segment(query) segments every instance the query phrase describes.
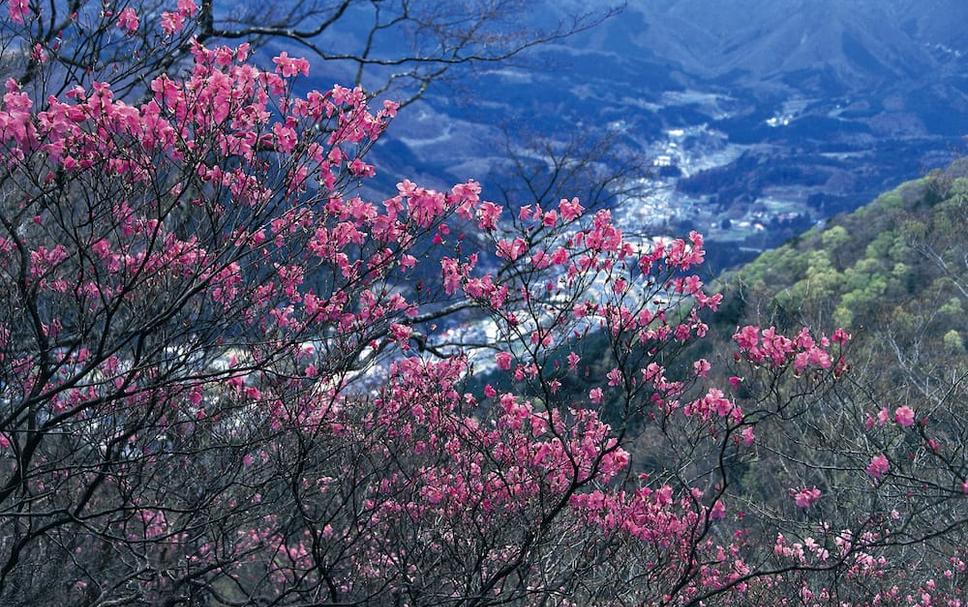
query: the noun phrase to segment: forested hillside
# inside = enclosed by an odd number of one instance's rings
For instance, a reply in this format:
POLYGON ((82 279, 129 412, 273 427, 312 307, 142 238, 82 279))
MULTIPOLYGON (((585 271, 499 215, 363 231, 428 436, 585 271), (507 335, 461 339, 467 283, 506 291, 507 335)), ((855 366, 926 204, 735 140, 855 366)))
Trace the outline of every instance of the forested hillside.
POLYGON ((741 321, 767 317, 789 328, 808 322, 849 327, 855 336, 853 357, 865 372, 877 375, 885 386, 897 389, 916 380, 922 383, 930 378, 956 380, 965 370, 968 329, 968 242, 968 165, 962 162, 888 192, 857 211, 832 218, 822 229, 815 229, 719 279, 726 295, 724 308, 714 322, 715 332, 727 338, 741 321))

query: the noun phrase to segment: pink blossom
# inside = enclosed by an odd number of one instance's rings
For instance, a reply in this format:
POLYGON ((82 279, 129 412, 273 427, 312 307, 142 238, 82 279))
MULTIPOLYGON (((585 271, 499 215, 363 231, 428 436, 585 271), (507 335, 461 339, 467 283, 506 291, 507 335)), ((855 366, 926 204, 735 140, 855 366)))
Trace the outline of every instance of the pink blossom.
POLYGON ((603 392, 601 388, 595 387, 590 390, 588 396, 590 401, 595 404, 601 404, 603 397, 603 392))
POLYGON ((698 360, 693 363, 693 368, 696 376, 701 377, 707 377, 711 367, 710 363, 704 358, 698 360))
POLYGON ((177 0, 176 8, 179 13, 187 17, 193 17, 197 11, 197 3, 193 0, 177 0))
POLYGON ((546 227, 551 228, 555 226, 558 220, 558 213, 555 211, 547 211, 543 216, 542 220, 542 224, 546 227))
POLYGON ((831 337, 832 341, 841 345, 845 345, 847 341, 851 340, 851 335, 846 331, 842 328, 836 329, 831 337))
POLYGON ((622 374, 620 368, 614 368, 606 374, 609 387, 615 387, 621 385, 622 381, 622 374))
POLYGON ((565 222, 569 222, 573 221, 582 215, 584 208, 579 202, 579 198, 572 198, 571 200, 563 199, 559 202, 559 211, 562 218, 565 222))
POLYGON ((498 205, 491 202, 485 202, 480 205, 478 211, 479 227, 484 230, 491 231, 497 229, 497 222, 503 209, 498 205))
POLYGON ((522 238, 518 237, 513 240, 502 240, 498 242, 496 249, 497 256, 506 259, 510 261, 514 261, 521 257, 528 249, 527 242, 522 238))
POLYGON ((895 422, 905 428, 913 425, 915 420, 915 414, 913 409, 906 405, 896 408, 894 418, 895 422))
POLYGON ((127 7, 119 13, 117 21, 117 26, 121 29, 130 34, 136 32, 139 27, 139 19, 135 10, 131 7, 127 7))
POLYGON ((887 424, 889 419, 889 412, 887 408, 883 408, 878 411, 877 420, 879 425, 883 426, 887 424))
POLYGON ((866 469, 867 474, 876 480, 880 480, 883 475, 889 470, 890 465, 888 459, 882 454, 878 454, 872 458, 866 469))
POLYGON ((41 64, 47 63, 49 56, 44 48, 40 43, 36 43, 32 48, 31 55, 32 59, 37 62, 41 64))
POLYGON ((557 265, 561 265, 565 263, 568 259, 568 251, 563 247, 559 247, 552 253, 550 259, 553 264, 557 265))
POLYGON ((815 486, 810 488, 792 489, 791 488, 790 493, 793 498, 797 508, 805 509, 810 507, 816 503, 821 498, 822 492, 815 486))
POLYGON ((180 12, 170 12, 166 11, 161 13, 161 27, 167 36, 171 36, 182 30, 184 26, 185 16, 180 12))
POLYGON ((404 349, 408 349, 408 341, 414 332, 411 327, 397 323, 391 323, 390 328, 391 334, 395 342, 404 349))
POLYGON ((29 6, 29 0, 8 0, 8 11, 11 21, 18 24, 23 24, 30 11, 29 6))
POLYGON ((743 351, 750 351, 755 348, 759 341, 759 327, 758 327, 752 325, 743 327, 732 337, 743 351))
POLYGON ((505 371, 510 370, 512 362, 512 357, 510 353, 506 352, 498 352, 495 357, 498 368, 505 371))
POLYGON ((305 58, 291 57, 284 51, 272 60, 276 67, 276 72, 287 78, 292 77, 300 73, 305 76, 309 76, 309 62, 305 58))

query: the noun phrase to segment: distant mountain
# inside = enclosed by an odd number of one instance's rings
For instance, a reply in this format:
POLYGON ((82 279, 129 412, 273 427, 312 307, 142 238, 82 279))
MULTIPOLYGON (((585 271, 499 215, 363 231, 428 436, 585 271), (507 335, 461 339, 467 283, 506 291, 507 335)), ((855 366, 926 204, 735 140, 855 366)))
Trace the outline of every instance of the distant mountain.
POLYGON ((959 0, 674 0, 663 2, 632 2, 628 10, 645 25, 635 42, 652 53, 682 66, 687 73, 735 82, 789 86, 803 91, 828 92, 830 84, 841 88, 844 93, 853 93, 874 87, 936 79, 945 72, 964 72, 963 56, 968 56, 968 30, 963 26, 968 18, 968 4, 959 0), (809 74, 818 77, 812 83, 809 74))
POLYGON ((968 27, 968 3, 956 0, 673 0, 664 2, 631 2, 625 14, 590 34, 581 46, 664 64, 688 88, 719 88, 723 94, 752 98, 764 106, 777 103, 777 117, 801 118, 813 115, 848 120, 863 117, 878 136, 964 135, 968 130, 968 27))

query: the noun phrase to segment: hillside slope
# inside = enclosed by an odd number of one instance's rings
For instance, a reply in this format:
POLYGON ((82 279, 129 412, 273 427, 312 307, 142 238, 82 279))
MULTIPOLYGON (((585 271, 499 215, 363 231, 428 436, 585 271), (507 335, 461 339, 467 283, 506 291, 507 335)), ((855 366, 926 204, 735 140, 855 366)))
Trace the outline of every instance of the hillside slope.
POLYGON ((823 229, 814 229, 737 270, 721 277, 719 282, 726 295, 724 307, 713 323, 717 339, 706 347, 714 349, 731 335, 736 326, 745 322, 774 322, 789 329, 803 323, 826 329, 843 324, 855 334, 853 362, 885 389, 905 389, 916 377, 922 383, 932 380, 945 383, 955 381, 968 367, 966 348, 968 333, 968 163, 958 163, 942 171, 898 187, 856 211, 832 218, 823 229))

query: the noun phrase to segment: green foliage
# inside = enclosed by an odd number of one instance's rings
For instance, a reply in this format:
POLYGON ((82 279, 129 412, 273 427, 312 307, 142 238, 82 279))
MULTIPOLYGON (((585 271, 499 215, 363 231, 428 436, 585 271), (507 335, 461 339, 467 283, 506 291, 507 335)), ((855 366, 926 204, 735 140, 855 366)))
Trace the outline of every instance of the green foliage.
POLYGON ((944 315, 952 320, 964 314, 964 310, 962 304, 961 299, 957 297, 951 297, 939 310, 939 314, 944 315))
POLYGON ((832 218, 824 230, 813 230, 777 249, 765 253, 745 267, 719 278, 718 287, 726 293, 725 305, 741 293, 746 311, 756 311, 742 320, 730 319, 730 328, 745 322, 783 321, 791 327, 803 324, 828 327, 843 325, 862 338, 855 343, 855 355, 870 361, 883 357, 886 366, 894 353, 882 342, 887 335, 899 348, 925 342, 939 345, 926 354, 939 368, 968 367, 963 334, 968 330, 965 295, 955 285, 968 286, 968 227, 968 178, 955 174, 966 169, 954 166, 947 171, 906 183, 855 212, 832 218))
POLYGON ((961 354, 965 352, 965 346, 961 334, 956 330, 953 329, 944 334, 943 341, 946 351, 952 354, 961 354))
POLYGON ((841 247, 850 241, 850 236, 846 229, 840 225, 836 225, 825 231, 821 235, 821 241, 825 249, 831 252, 836 253, 841 247))

